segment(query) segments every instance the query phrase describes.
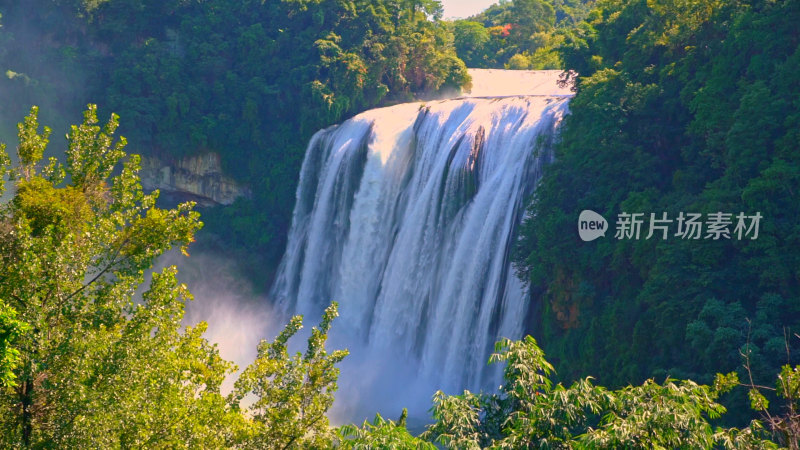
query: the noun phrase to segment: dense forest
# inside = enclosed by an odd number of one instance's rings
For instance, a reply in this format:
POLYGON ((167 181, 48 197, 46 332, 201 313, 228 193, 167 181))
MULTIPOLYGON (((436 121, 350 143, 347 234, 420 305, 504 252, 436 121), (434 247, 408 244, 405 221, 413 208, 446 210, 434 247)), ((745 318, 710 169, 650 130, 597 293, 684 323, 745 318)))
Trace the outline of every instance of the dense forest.
POLYGON ((546 308, 536 327, 561 376, 569 378, 591 374, 611 386, 666 375, 709 383, 716 371, 743 370, 741 352, 747 352, 756 381, 764 383, 797 352, 800 341, 793 335, 800 327, 800 254, 798 250, 800 206, 796 198, 800 181, 799 112, 800 35, 794 23, 800 18, 800 4, 791 1, 715 2, 636 2, 611 1, 598 4, 586 21, 574 28, 560 50, 565 66, 579 73, 577 91, 556 152, 557 162, 550 167, 536 195, 518 253, 518 265, 546 308), (759 213, 764 216, 757 239, 644 239, 602 239, 589 244, 562 230, 573 229, 579 212, 589 208, 612 220, 623 212, 663 215, 676 220, 681 213, 759 213))
POLYGON ((10 145, 0 157, 0 383, 0 441, 11 448, 507 448, 797 448, 800 437, 800 366, 792 366, 800 341, 800 204, 796 199, 800 186, 800 4, 792 0, 505 0, 468 19, 445 21, 438 0, 34 0, 25 2, 0 0, 1 134, 10 145), (540 309, 528 325, 531 338, 499 341, 491 362, 503 365, 503 385, 494 393, 433 394, 431 424, 420 434, 408 431, 405 414, 336 428, 327 419, 345 350, 327 351, 325 343, 338 311, 334 302, 312 332, 304 352, 290 353, 288 343, 304 324, 295 316, 277 338, 259 345, 257 358, 239 374, 232 392, 224 396, 220 384, 236 370, 203 335, 206 325, 182 327, 185 303, 192 297, 173 268, 145 276, 165 250, 214 243, 249 260, 259 272, 272 271, 284 249, 304 147, 313 132, 373 107, 437 96, 469 87, 467 68, 564 69, 564 82, 574 82, 576 94, 554 149, 555 159, 532 197, 514 254, 516 266, 540 309), (589 208, 612 220, 623 213, 762 214, 759 239, 618 239, 612 236, 584 243, 574 231, 579 213, 589 208), (143 190, 137 175, 141 159, 128 150, 168 161, 208 151, 220 154, 224 170, 253 191, 230 206, 201 209, 203 221, 191 203, 167 204, 143 190), (82 124, 68 127, 90 101, 82 124))
POLYGON ((382 104, 398 102, 460 88, 469 82, 464 63, 456 56, 448 26, 438 20, 442 7, 436 1, 240 1, 214 0, 193 2, 152 0, 72 1, 38 0, 34 2, 0 2, 3 27, 0 33, 2 57, 8 71, 1 82, 14 102, 2 110, 4 123, 16 123, 32 103, 61 114, 52 124, 65 129, 69 121, 63 117, 81 109, 90 100, 126 118, 120 131, 130 138, 136 152, 168 160, 210 151, 220 153, 224 171, 251 187, 253 195, 228 209, 207 211, 205 218, 210 230, 224 239, 224 244, 256 259, 253 264, 261 267, 277 264, 285 245, 300 165, 310 134, 355 113, 382 104))
POLYGON ((454 44, 459 57, 471 68, 543 69, 562 69, 563 65, 557 48, 563 44, 570 31, 588 15, 593 0, 558 0, 553 2, 541 1, 503 1, 491 6, 481 13, 468 19, 455 20, 452 25, 454 36, 454 44))

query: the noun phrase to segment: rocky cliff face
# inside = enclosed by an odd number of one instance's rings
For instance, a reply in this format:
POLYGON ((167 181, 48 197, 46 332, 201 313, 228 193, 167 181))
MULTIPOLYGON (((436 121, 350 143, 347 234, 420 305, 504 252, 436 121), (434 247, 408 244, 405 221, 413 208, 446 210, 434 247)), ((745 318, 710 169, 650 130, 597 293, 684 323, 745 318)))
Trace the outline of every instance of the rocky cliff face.
POLYGON ((232 204, 237 197, 250 195, 248 189, 222 173, 219 154, 214 153, 189 157, 170 163, 166 163, 157 158, 149 157, 142 157, 141 179, 144 190, 151 191, 157 189, 161 191, 163 195, 194 200, 203 206, 224 205, 232 204))

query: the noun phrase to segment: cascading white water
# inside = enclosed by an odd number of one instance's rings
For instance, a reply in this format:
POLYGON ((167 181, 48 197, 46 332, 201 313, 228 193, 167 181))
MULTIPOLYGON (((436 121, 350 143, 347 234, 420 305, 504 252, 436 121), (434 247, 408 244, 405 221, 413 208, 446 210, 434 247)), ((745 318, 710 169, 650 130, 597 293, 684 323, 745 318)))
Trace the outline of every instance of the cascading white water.
POLYGON ((399 105, 365 112, 337 126, 318 132, 311 140, 304 160, 288 246, 272 290, 272 298, 290 312, 316 316, 332 300, 339 301, 341 317, 334 328, 347 331, 351 353, 362 351, 386 355, 416 367, 412 375, 424 378, 436 389, 480 388, 493 379, 484 368, 497 337, 521 338, 529 305, 528 297, 510 265, 509 255, 524 208, 524 203, 551 157, 550 147, 556 128, 567 111, 568 95, 528 95, 510 97, 468 98, 399 105))

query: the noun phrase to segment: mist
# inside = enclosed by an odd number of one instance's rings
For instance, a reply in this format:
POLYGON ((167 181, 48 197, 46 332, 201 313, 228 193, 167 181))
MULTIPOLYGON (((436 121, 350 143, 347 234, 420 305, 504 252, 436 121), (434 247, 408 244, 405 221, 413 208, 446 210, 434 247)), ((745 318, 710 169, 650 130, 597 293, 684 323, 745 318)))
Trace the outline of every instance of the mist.
MULTIPOLYGON (((238 262, 225 255, 207 252, 195 252, 190 250, 192 256, 186 257, 176 250, 171 251, 160 258, 154 268, 155 272, 172 265, 178 266, 178 280, 187 285, 195 299, 187 303, 183 324, 191 327, 204 320, 209 326, 204 336, 211 342, 218 344, 221 357, 238 365, 238 371, 227 378, 222 388, 223 394, 231 392, 233 384, 241 371, 254 361, 257 355, 257 346, 261 340, 273 341, 288 321, 289 315, 273 307, 266 295, 258 293, 257 289, 243 274, 238 262)), ((351 354, 337 367, 341 369, 335 403, 328 415, 333 424, 359 423, 366 419, 370 419, 377 413, 394 420, 399 417, 403 408, 408 408, 411 426, 420 427, 426 423, 433 393, 430 380, 419 378, 417 363, 412 359, 400 357, 400 352, 370 350, 337 319, 331 329, 327 350, 347 349, 351 354)), ((303 328, 289 343, 290 352, 304 351, 311 328, 319 324, 320 316, 306 316, 303 328)))
MULTIPOLYGON (((81 113, 89 102, 97 102, 98 92, 92 92, 93 78, 99 76, 79 55, 78 49, 89 45, 89 39, 79 32, 69 36, 55 35, 53 23, 38 22, 39 16, 29 13, 30 6, 23 2, 1 2, 0 7, 0 47, 0 99, 0 141, 8 144, 9 153, 13 155, 16 144, 16 124, 22 121, 33 105, 40 106, 40 123, 52 128, 51 143, 45 156, 62 155, 66 147, 64 136, 69 129, 70 124, 79 123, 82 119, 81 113)), ((55 17, 71 17, 54 10, 55 17)), ((107 112, 101 111, 101 120, 105 121, 107 112)))
POLYGON ((282 316, 274 312, 264 296, 257 293, 255 287, 241 274, 236 262, 228 257, 217 254, 192 252, 191 257, 185 257, 177 250, 173 250, 160 257, 153 270, 159 271, 165 267, 173 265, 178 268, 178 280, 182 283, 186 284, 195 299, 187 303, 183 323, 187 326, 193 326, 204 320, 209 325, 204 337, 218 345, 220 354, 225 360, 233 362, 239 367, 235 375, 229 376, 223 385, 223 394, 229 393, 238 374, 256 359, 258 343, 263 339, 271 340, 279 333, 283 326, 282 316))
POLYGON ((431 423, 429 411, 432 397, 437 388, 435 380, 423 376, 419 361, 406 355, 399 349, 386 348, 379 350, 368 346, 358 338, 348 334, 348 330, 337 328, 335 323, 331 331, 329 348, 347 348, 351 354, 340 364, 341 372, 338 384, 339 388, 336 400, 328 415, 334 425, 353 423, 361 424, 365 420, 370 420, 379 412, 383 417, 397 421, 404 407, 408 409, 408 427, 413 432, 421 432, 425 424, 431 423))

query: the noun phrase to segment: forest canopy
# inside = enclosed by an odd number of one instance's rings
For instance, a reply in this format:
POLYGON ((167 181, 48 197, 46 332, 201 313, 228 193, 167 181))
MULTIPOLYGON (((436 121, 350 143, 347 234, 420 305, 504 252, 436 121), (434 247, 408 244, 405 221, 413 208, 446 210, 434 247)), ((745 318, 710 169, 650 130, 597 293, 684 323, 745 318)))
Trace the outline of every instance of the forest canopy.
MULTIPOLYGON (((800 104, 796 101, 800 87, 800 35, 795 25, 800 18, 800 5, 794 1, 634 1, 600 1, 585 20, 571 30, 559 51, 566 67, 578 73, 577 90, 555 151, 556 162, 548 168, 532 202, 517 252, 517 267, 545 308, 533 326, 565 379, 591 374, 614 386, 667 375, 710 383, 715 372, 741 370, 742 353, 749 353, 755 380, 768 380, 798 349, 796 340, 785 341, 800 329, 800 204, 797 200, 800 184, 800 104), (611 237, 584 244, 573 231, 581 210, 591 209, 610 219, 623 212, 679 216, 680 212, 710 213, 743 211, 764 216, 757 240, 690 240, 681 238, 620 240, 611 237)), ((747 417, 745 408, 736 408, 738 421, 747 417)))
POLYGON ((68 125, 67 115, 83 106, 88 99, 127 117, 121 131, 129 136, 137 152, 169 162, 185 156, 214 152, 220 155, 224 171, 251 188, 252 196, 227 209, 207 212, 209 230, 222 237, 225 247, 242 250, 260 266, 276 265, 285 245, 299 170, 306 144, 314 131, 377 105, 406 101, 469 85, 466 66, 456 54, 451 31, 442 20, 439 1, 331 1, 129 0, 81 1, 34 0, 30 2, 0 1, 0 57, 8 76, 0 79, 0 86, 14 101, 2 113, 4 122, 15 123, 31 104, 41 105, 60 127, 68 125))

